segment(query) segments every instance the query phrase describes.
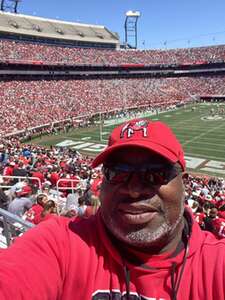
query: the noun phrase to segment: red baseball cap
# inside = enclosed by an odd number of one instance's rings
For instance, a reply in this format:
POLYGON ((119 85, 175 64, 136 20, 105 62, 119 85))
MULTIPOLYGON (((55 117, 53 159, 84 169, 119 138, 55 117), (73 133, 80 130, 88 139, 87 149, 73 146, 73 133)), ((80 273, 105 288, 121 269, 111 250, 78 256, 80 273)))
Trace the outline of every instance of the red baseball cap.
POLYGON ((94 168, 101 164, 105 162, 108 158, 114 151, 124 147, 139 147, 147 149, 153 151, 174 163, 178 162, 181 166, 183 171, 185 170, 185 164, 184 153, 181 145, 172 131, 167 125, 159 121, 152 121, 145 119, 135 119, 124 123, 113 130, 110 136, 108 141, 108 145, 105 150, 101 153, 94 159, 92 163, 92 167, 94 168))
POLYGON ((32 190, 30 186, 26 185, 22 187, 23 188, 15 192, 20 196, 24 196, 29 194, 32 193, 32 190))

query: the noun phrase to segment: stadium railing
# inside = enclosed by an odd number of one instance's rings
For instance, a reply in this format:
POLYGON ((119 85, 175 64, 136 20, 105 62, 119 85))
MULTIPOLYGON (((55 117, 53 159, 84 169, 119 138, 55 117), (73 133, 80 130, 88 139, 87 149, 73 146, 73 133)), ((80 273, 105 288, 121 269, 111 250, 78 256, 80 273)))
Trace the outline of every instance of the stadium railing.
MULTIPOLYGON (((19 217, 5 210, 0 208, 0 224, 3 229, 2 232, 2 237, 4 237, 5 237, 6 243, 4 246, 7 247, 11 245, 13 241, 13 239, 22 234, 29 229, 35 226, 35 225, 31 223, 26 221, 19 217)), ((1 237, 1 242, 4 240, 1 237)), ((4 244, 5 243, 0 243, 2 248, 2 244, 4 244)))
POLYGON ((0 184, 0 188, 9 189, 15 184, 10 184, 10 181, 8 185, 4 185, 4 179, 10 179, 11 182, 11 180, 15 179, 19 181, 19 182, 24 181, 37 181, 38 183, 38 187, 41 192, 42 188, 42 187, 40 178, 36 177, 20 176, 12 176, 2 175, 1 178, 3 182, 0 184))

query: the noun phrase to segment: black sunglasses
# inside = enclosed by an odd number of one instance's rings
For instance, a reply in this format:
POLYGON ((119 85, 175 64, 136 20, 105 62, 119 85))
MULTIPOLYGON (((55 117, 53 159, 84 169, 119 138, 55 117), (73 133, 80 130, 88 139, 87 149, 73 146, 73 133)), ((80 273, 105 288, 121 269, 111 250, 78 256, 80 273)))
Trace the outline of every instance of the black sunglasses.
POLYGON ((102 170, 106 180, 110 183, 113 184, 127 183, 130 179, 132 175, 136 173, 142 182, 146 184, 153 185, 165 185, 179 174, 181 173, 181 168, 175 164, 151 164, 147 165, 139 166, 138 167, 125 164, 117 164, 115 165, 104 165, 102 170))

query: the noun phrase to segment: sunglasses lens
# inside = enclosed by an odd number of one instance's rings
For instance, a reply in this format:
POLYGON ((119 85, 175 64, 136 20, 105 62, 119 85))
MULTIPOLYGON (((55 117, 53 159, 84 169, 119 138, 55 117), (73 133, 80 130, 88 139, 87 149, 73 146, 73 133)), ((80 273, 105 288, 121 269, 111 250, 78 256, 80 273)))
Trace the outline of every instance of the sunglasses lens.
POLYGON ((167 167, 154 169, 151 167, 138 169, 136 170, 130 168, 130 170, 129 171, 129 166, 124 167, 124 169, 120 168, 122 167, 114 166, 116 167, 104 167, 103 169, 103 173, 108 182, 112 184, 117 184, 121 183, 126 182, 128 181, 132 174, 138 174, 139 178, 144 182, 147 184, 154 185, 161 185, 166 184, 171 180, 178 175, 178 172, 174 166, 167 167))
POLYGON ((130 173, 129 172, 125 172, 117 170, 113 168, 104 167, 103 169, 103 173, 105 176, 108 182, 109 182, 113 184, 118 184, 122 182, 125 182, 130 173))
POLYGON ((112 175, 110 182, 115 184, 117 183, 126 182, 130 174, 131 173, 123 172, 117 172, 116 175, 115 173, 113 177, 112 175))
POLYGON ((146 180, 145 181, 152 185, 160 185, 164 184, 165 180, 165 173, 163 172, 155 172, 147 171, 145 176, 146 180))

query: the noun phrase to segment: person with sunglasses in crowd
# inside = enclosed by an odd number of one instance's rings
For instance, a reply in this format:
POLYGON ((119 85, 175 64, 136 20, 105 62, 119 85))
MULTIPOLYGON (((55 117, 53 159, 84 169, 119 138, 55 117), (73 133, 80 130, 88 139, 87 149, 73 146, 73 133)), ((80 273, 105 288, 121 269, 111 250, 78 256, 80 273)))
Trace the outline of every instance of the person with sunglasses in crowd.
POLYGON ((71 300, 77 299, 88 300, 122 299, 127 300, 167 299, 178 300, 212 300, 225 299, 225 239, 218 240, 209 232, 203 232, 195 221, 190 210, 184 204, 185 192, 181 175, 185 170, 184 154, 181 145, 169 127, 160 121, 152 121, 145 119, 135 119, 118 126, 112 131, 106 149, 95 158, 92 164, 94 168, 102 164, 103 180, 100 194, 101 206, 96 215, 78 222, 59 217, 42 223, 28 231, 11 246, 0 255, 0 299, 71 300))

